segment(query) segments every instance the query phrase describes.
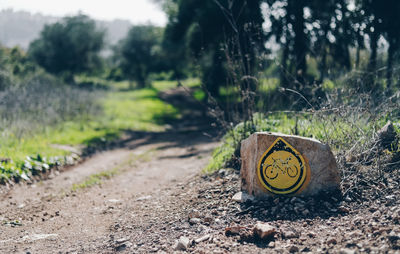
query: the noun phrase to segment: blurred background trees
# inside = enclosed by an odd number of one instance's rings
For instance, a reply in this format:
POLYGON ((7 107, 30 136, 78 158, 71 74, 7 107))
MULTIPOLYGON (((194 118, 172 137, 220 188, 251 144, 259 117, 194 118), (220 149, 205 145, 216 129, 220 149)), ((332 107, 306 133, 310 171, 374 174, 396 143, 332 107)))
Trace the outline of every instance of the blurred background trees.
POLYGON ((125 39, 121 40, 118 45, 114 49, 114 55, 115 62, 122 72, 124 77, 137 82, 138 88, 144 88, 148 83, 148 77, 151 72, 156 72, 162 69, 162 65, 161 60, 163 56, 161 54, 161 44, 163 32, 162 28, 157 27, 150 25, 142 25, 138 26, 133 26, 129 31, 125 39))
POLYGON ((50 73, 63 75, 68 82, 73 82, 73 75, 85 72, 89 72, 99 68, 101 61, 99 54, 104 45, 104 32, 96 28, 95 22, 85 15, 79 15, 77 16, 64 18, 61 22, 45 26, 40 35, 40 38, 32 42, 29 47, 29 53, 34 60, 41 66, 50 73))
POLYGON ((170 18, 163 39, 171 49, 173 44, 179 49, 175 53, 182 60, 196 64, 205 87, 211 95, 217 98, 221 98, 221 87, 229 82, 229 72, 232 72, 230 55, 243 56, 242 62, 246 67, 241 76, 247 75, 268 78, 275 77, 279 79, 279 86, 297 91, 310 100, 321 95, 326 87, 333 82, 334 86, 339 86, 342 78, 356 73, 360 74, 352 85, 361 91, 379 94, 389 94, 398 88, 398 58, 400 29, 400 4, 393 0, 329 0, 325 1, 305 0, 264 0, 260 1, 230 0, 198 1, 194 0, 158 0, 170 18))
MULTIPOLYGON (((263 46, 262 29, 263 17, 261 11, 260 1, 204 1, 191 0, 185 1, 175 1, 166 2, 165 7, 169 16, 169 22, 167 26, 164 39, 166 43, 179 45, 185 49, 186 61, 198 63, 200 67, 202 80, 205 87, 212 96, 219 97, 219 87, 227 83, 227 71, 226 66, 227 62, 226 51, 227 47, 232 39, 236 46, 230 48, 230 54, 242 56, 247 75, 253 74, 256 61, 256 55, 263 46)), ((179 52, 181 56, 183 52, 179 52)))
POLYGON ((355 78, 354 87, 364 92, 372 92, 376 94, 390 94, 398 88, 398 53, 400 49, 400 3, 394 0, 328 0, 324 1, 308 0, 214 0, 210 1, 190 0, 153 0, 159 3, 169 17, 166 27, 157 27, 150 24, 132 26, 125 37, 112 45, 105 43, 105 33, 94 21, 83 15, 65 18, 60 21, 44 26, 39 38, 31 43, 27 55, 50 73, 60 75, 71 81, 73 76, 80 73, 92 76, 93 70, 110 79, 128 79, 139 88, 149 86, 153 77, 173 79, 179 82, 188 77, 196 77, 200 78, 207 95, 214 97, 217 102, 223 102, 235 92, 240 100, 244 101, 241 91, 249 90, 248 96, 257 92, 266 80, 279 80, 271 82, 282 88, 293 90, 301 94, 308 100, 324 97, 327 87, 339 87, 344 77, 359 75, 362 79, 355 78), (241 92, 227 87, 237 85, 241 92))

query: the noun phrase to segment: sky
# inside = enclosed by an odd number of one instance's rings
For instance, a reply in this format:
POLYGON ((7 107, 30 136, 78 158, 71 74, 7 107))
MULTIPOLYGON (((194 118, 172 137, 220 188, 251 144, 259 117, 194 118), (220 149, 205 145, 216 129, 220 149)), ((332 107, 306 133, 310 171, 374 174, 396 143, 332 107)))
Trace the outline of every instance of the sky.
POLYGON ((0 10, 12 8, 16 11, 22 10, 34 13, 40 13, 46 15, 59 16, 72 15, 76 14, 80 11, 96 19, 108 20, 119 19, 128 19, 134 24, 150 22, 155 25, 165 25, 167 21, 166 15, 162 11, 160 7, 149 0, 77 0, 0 0, 0 10))

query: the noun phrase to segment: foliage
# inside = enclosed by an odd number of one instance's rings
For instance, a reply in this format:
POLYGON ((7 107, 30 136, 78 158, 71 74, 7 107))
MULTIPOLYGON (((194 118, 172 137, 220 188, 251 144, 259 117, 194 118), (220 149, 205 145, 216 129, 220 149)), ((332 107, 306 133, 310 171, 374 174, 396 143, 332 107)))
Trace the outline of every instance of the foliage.
POLYGON ((365 9, 367 14, 364 18, 365 23, 369 24, 371 33, 371 59, 369 67, 370 71, 374 71, 376 68, 378 40, 380 36, 384 36, 388 44, 388 49, 386 77, 387 86, 390 90, 392 85, 393 65, 395 58, 395 54, 400 50, 400 35, 399 31, 400 27, 400 19, 398 16, 400 9, 400 4, 398 1, 390 0, 379 1, 375 0, 361 0, 357 1, 359 9, 365 9))
POLYGON ((84 15, 64 18, 61 22, 59 22, 45 26, 40 35, 40 38, 31 43, 29 49, 29 53, 35 61, 49 72, 55 74, 60 74, 64 75, 71 81, 74 74, 91 71, 98 67, 100 63, 99 53, 104 45, 104 32, 96 28, 95 22, 84 15))
POLYGON ((40 72, 38 66, 33 62, 29 58, 24 51, 20 48, 18 46, 10 49, 6 48, 0 46, 0 92, 10 88, 14 83, 19 83, 25 79, 31 78, 31 76, 36 74, 40 72))
POLYGON ((0 164, 0 183, 2 184, 6 183, 10 181, 20 181, 21 179, 27 181, 31 180, 35 177, 40 177, 41 174, 48 173, 52 168, 60 166, 68 165, 72 165, 78 157, 74 155, 70 156, 56 156, 49 158, 43 157, 38 155, 36 156, 27 156, 25 160, 15 163, 12 161, 2 161, 0 164))
POLYGON ((33 73, 38 69, 36 65, 32 62, 24 51, 19 47, 17 46, 10 49, 2 47, 0 47, 0 68, 3 72, 7 72, 15 78, 16 77, 20 78, 24 78, 33 73))
MULTIPOLYGON (((394 81, 398 76, 397 67, 400 36, 399 29, 400 19, 397 14, 400 6, 395 0, 378 1, 374 0, 341 0, 337 1, 293 0, 231 1, 220 0, 201 1, 159 0, 167 14, 169 19, 164 36, 164 44, 167 51, 173 52, 173 56, 168 56, 175 62, 179 69, 191 62, 199 66, 198 70, 208 95, 213 96, 219 103, 221 87, 233 85, 232 79, 235 74, 239 79, 248 76, 258 78, 257 71, 264 72, 266 68, 279 71, 271 74, 280 79, 280 86, 301 93, 308 101, 316 97, 324 97, 322 85, 326 79, 335 80, 352 71, 359 70, 367 72, 368 78, 360 85, 363 90, 372 92, 381 86, 390 93, 397 89, 393 88, 394 81), (256 29, 263 24, 265 34, 256 29), (238 66, 245 66, 242 71, 238 72, 238 66), (267 45, 266 49, 258 45, 267 45)), ((292 93, 290 101, 296 101, 298 96, 292 93)), ((299 104, 298 109, 307 107, 307 103, 299 104)), ((243 84, 238 93, 245 91, 243 84)))
MULTIPOLYGON (((26 11, 21 11, 10 9, 2 9, 0 12, 0 32, 0 40, 4 46, 12 48, 11 47, 18 45, 24 49, 29 48, 29 43, 38 38, 42 29, 46 24, 50 24, 61 21, 60 17, 49 16, 38 13, 30 13, 26 11)), ((102 28, 106 30, 106 42, 112 45, 114 44, 125 36, 131 25, 131 23, 127 20, 116 19, 108 21, 102 20, 95 20, 97 27, 102 28)))
POLYGON ((161 47, 160 45, 163 31, 164 29, 150 25, 141 25, 139 26, 134 26, 130 29, 126 38, 120 41, 118 46, 115 49, 115 58, 117 58, 117 64, 121 69, 126 78, 135 80, 140 88, 145 88, 149 74, 160 69, 161 47))
POLYGON ((164 39, 166 44, 171 48, 174 44, 178 50, 174 52, 182 58, 186 55, 192 57, 200 64, 203 83, 211 95, 217 97, 219 96, 219 87, 226 83, 227 75, 227 71, 225 65, 227 61, 225 53, 221 48, 228 40, 233 40, 238 43, 238 47, 234 48, 232 53, 242 58, 246 64, 247 74, 251 75, 256 62, 254 57, 259 49, 263 48, 261 26, 263 22, 260 6, 261 1, 202 1, 191 0, 187 1, 170 1, 168 5, 169 22, 167 26, 164 39))

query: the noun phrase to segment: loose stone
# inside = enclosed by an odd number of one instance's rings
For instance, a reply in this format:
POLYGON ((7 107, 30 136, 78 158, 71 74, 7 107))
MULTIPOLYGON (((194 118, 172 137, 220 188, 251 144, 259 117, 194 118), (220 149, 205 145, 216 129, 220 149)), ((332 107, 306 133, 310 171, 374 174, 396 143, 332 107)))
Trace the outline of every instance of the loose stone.
POLYGON ((176 242, 174 248, 174 250, 183 250, 183 251, 188 249, 190 244, 190 242, 189 238, 183 236, 177 241, 176 242))
POLYGON ((253 230, 253 234, 259 238, 262 239, 271 239, 276 233, 276 228, 268 224, 264 223, 257 223, 254 228, 253 230))

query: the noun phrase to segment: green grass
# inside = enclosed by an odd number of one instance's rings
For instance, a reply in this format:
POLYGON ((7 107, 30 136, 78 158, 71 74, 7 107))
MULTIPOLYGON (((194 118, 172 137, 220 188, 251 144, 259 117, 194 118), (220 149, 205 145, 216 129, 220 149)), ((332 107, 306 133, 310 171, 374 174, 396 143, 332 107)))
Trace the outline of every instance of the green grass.
MULTIPOLYGON (((76 78, 78 83, 85 84, 90 84, 95 87, 99 87, 112 89, 116 90, 125 91, 131 90, 131 83, 135 87, 136 83, 134 82, 130 83, 127 81, 109 82, 97 77, 90 77, 80 76, 76 78)), ((157 91, 161 92, 178 87, 178 82, 173 80, 156 80, 152 82, 151 87, 157 91)), ((182 86, 190 88, 195 87, 200 87, 201 85, 200 79, 196 78, 187 78, 189 79, 182 80, 181 83, 182 86)))
POLYGON ((12 178, 17 178, 24 173, 31 174, 31 172, 23 167, 27 156, 35 156, 39 153, 42 158, 51 158, 56 156, 63 157, 68 156, 70 152, 58 149, 51 145, 55 144, 73 146, 88 146, 99 141, 105 141, 118 138, 126 131, 130 130, 147 131, 162 131, 167 120, 180 117, 177 109, 170 105, 160 100, 157 95, 159 91, 153 88, 140 90, 122 91, 114 87, 121 84, 113 84, 112 89, 97 93, 101 96, 98 100, 104 111, 96 115, 86 117, 81 120, 63 122, 54 126, 45 126, 39 131, 32 135, 26 136, 19 138, 12 134, 1 138, 2 145, 0 147, 0 158, 12 159, 12 163, 0 163, 0 180, 6 181, 12 178))
POLYGON ((17 161, 23 160, 26 156, 39 153, 44 156, 66 155, 67 153, 59 149, 53 148, 50 144, 75 145, 89 145, 92 140, 107 137, 118 137, 125 130, 158 131, 162 131, 165 120, 178 117, 178 111, 170 105, 166 104, 157 98, 157 91, 152 89, 139 90, 124 92, 106 92, 101 100, 101 104, 104 108, 104 113, 100 115, 92 117, 90 120, 77 122, 69 121, 54 127, 46 127, 43 132, 28 138, 18 139, 11 137, 6 140, 1 152, 2 156, 17 161))
POLYGON ((224 138, 223 145, 221 145, 214 150, 211 158, 208 164, 204 169, 203 172, 207 174, 213 173, 214 172, 224 167, 228 161, 230 161, 234 155, 235 149, 235 144, 231 141, 229 136, 225 136, 224 138))
POLYGON ((118 171, 114 169, 113 170, 105 171, 104 171, 100 173, 94 174, 90 176, 82 182, 78 184, 73 184, 72 188, 70 189, 73 191, 77 191, 77 190, 89 188, 94 186, 97 185, 101 184, 103 180, 108 179, 109 179, 118 173, 118 171))
POLYGON ((204 101, 204 100, 206 96, 206 94, 202 88, 199 88, 195 89, 193 93, 193 97, 198 101, 204 101))
MULTIPOLYGON (((178 83, 177 81, 171 81, 166 80, 162 81, 154 81, 152 85, 153 88, 159 91, 165 91, 177 87, 178 83)), ((201 85, 201 83, 199 79, 197 78, 188 78, 190 79, 183 80, 181 81, 181 85, 185 87, 191 88, 194 87, 200 87, 201 85)))
POLYGON ((292 132, 291 128, 295 125, 295 121, 293 118, 289 118, 284 114, 276 114, 264 119, 261 115, 256 115, 256 124, 252 131, 247 131, 243 123, 238 124, 235 128, 230 131, 223 137, 221 145, 215 149, 207 167, 204 170, 205 173, 211 173, 224 167, 226 163, 230 161, 234 155, 234 153, 241 141, 249 136, 254 132, 259 131, 266 131, 286 133, 290 133, 292 132))
POLYGON ((164 129, 163 125, 166 120, 178 117, 178 111, 173 107, 162 102, 157 96, 157 91, 153 89, 145 89, 141 90, 127 91, 123 92, 119 91, 108 92, 102 100, 101 98, 101 104, 104 109, 104 114, 96 117, 90 121, 78 123, 74 122, 67 122, 49 134, 51 143, 77 145, 82 144, 89 145, 91 140, 103 137, 111 136, 111 137, 120 135, 125 130, 160 131, 164 129))
MULTIPOLYGON (((266 117, 260 114, 255 114, 255 124, 251 128, 244 126, 244 122, 239 124, 225 135, 222 140, 222 144, 214 150, 211 160, 204 170, 204 173, 211 173, 224 167, 229 163, 234 156, 235 150, 238 149, 242 140, 248 137, 253 133, 258 131, 277 132, 287 134, 293 134, 317 139, 328 144, 335 151, 349 150, 356 142, 360 142, 361 145, 367 143, 373 136, 389 119, 385 117, 375 121, 370 121, 369 117, 363 116, 361 117, 349 116, 341 118, 334 115, 324 115, 301 113, 292 114, 280 113, 274 114, 270 114, 266 117)), ((396 121, 394 126, 398 126, 400 121, 396 121)))
POLYGON ((160 91, 165 91, 171 89, 176 88, 178 84, 176 81, 162 80, 164 81, 155 81, 152 83, 152 87, 157 90, 160 91))

